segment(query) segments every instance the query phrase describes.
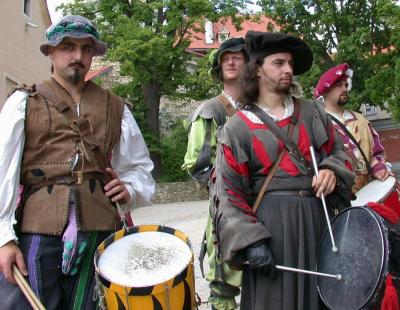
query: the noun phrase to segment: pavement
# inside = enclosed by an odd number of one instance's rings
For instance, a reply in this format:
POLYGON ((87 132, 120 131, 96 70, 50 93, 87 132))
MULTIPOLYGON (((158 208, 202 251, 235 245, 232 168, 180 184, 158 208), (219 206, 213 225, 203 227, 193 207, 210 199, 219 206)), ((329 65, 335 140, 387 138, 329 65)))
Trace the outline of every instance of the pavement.
MULTIPOLYGON (((138 208, 132 212, 133 220, 135 225, 152 224, 169 226, 172 228, 177 229, 185 233, 191 241, 194 253, 195 283, 195 291, 199 296, 203 303, 199 306, 198 310, 208 310, 212 308, 206 303, 209 295, 208 283, 201 275, 199 265, 198 256, 201 242, 206 225, 208 210, 208 200, 203 201, 181 202, 165 204, 157 204, 147 207, 138 208)), ((207 257, 204 262, 205 273, 208 271, 207 257)))

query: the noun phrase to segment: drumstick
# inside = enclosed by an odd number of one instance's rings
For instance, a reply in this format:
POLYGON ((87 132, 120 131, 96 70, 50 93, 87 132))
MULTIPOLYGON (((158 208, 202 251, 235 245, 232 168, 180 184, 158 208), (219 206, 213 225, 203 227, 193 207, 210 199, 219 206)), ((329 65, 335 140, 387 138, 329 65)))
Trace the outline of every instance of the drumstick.
MULTIPOLYGON (((326 277, 334 278, 338 280, 342 280, 342 275, 338 274, 334 275, 334 274, 323 273, 319 272, 296 268, 279 265, 275 265, 275 268, 279 270, 292 272, 308 274, 326 277)), ((250 262, 246 261, 242 263, 249 266, 249 263, 250 262)))
POLYGON ((289 267, 279 265, 275 265, 276 268, 280 270, 307 274, 315 275, 319 276, 328 277, 334 278, 338 280, 342 280, 342 276, 339 274, 336 275, 332 274, 323 273, 312 271, 301 269, 300 269, 289 267))
POLYGON ((13 265, 13 274, 16 281, 18 285, 27 299, 29 303, 32 307, 35 310, 45 310, 45 308, 31 288, 21 273, 16 265, 13 265))
MULTIPOLYGON (((321 195, 321 198, 323 206, 326 219, 329 232, 332 243, 332 250, 333 252, 337 252, 338 250, 335 244, 329 217, 326 204, 325 198, 323 192, 321 195)), ((318 166, 316 162, 316 159, 313 147, 311 146, 310 145, 310 149, 312 160, 316 175, 318 178, 319 173, 318 166)))

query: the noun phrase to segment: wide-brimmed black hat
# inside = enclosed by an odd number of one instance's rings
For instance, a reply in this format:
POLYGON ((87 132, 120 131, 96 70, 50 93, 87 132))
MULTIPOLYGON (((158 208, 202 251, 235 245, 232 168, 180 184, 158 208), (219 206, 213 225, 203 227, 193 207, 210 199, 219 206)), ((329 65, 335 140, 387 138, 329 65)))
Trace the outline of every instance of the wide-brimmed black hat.
POLYGON ((247 57, 247 55, 245 49, 245 42, 244 38, 240 37, 236 38, 230 38, 224 41, 220 46, 214 56, 211 72, 212 76, 216 79, 218 80, 222 80, 221 71, 221 60, 223 55, 227 52, 243 52, 246 57, 247 57))
POLYGON ((293 67, 293 75, 299 75, 309 70, 313 63, 313 54, 310 48, 303 40, 283 33, 271 32, 264 32, 248 31, 245 38, 245 48, 250 57, 260 53, 265 54, 265 56, 271 55, 277 53, 288 52, 292 54, 294 62, 293 67))
POLYGON ((106 44, 99 40, 99 34, 97 30, 93 24, 89 20, 84 17, 77 15, 71 15, 63 18, 59 21, 49 27, 46 31, 47 42, 43 43, 40 47, 42 53, 47 56, 49 46, 55 47, 61 43, 63 39, 68 37, 73 38, 89 38, 93 41, 95 49, 95 54, 100 56, 104 54, 106 50, 106 44))

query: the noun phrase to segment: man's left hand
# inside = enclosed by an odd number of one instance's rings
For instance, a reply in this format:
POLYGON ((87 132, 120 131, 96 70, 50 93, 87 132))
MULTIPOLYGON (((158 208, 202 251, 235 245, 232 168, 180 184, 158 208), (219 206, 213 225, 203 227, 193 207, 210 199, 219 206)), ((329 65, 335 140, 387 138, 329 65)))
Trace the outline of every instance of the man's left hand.
POLYGON ((112 180, 107 183, 104 187, 105 195, 108 197, 110 197, 112 202, 118 202, 121 204, 125 204, 129 202, 130 200, 130 195, 124 183, 119 179, 117 174, 114 170, 110 168, 106 168, 107 173, 110 175, 112 180))
POLYGON ((333 171, 328 169, 321 169, 317 178, 315 175, 313 178, 312 185, 317 197, 321 197, 322 194, 327 195, 331 193, 335 189, 336 183, 336 177, 333 171))
POLYGON ((388 170, 386 169, 383 169, 379 170, 374 173, 373 172, 373 177, 379 180, 384 181, 390 176, 388 175, 390 175, 388 170))

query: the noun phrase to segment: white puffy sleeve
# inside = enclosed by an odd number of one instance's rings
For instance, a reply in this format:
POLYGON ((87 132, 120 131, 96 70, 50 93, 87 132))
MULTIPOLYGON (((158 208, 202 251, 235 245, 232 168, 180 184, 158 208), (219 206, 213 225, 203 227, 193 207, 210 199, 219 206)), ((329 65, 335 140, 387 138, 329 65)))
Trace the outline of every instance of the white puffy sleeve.
POLYGON ((6 101, 0 113, 0 246, 2 246, 11 240, 17 240, 13 227, 15 223, 15 210, 17 206, 19 191, 20 169, 25 137, 25 131, 24 133, 26 104, 28 94, 23 91, 16 91, 6 101))
POLYGON ((151 172, 154 166, 149 154, 148 150, 140 130, 130 110, 125 105, 121 125, 121 135, 120 140, 114 148, 112 158, 112 166, 118 174, 120 180, 124 182, 131 196, 131 200, 124 209, 132 209, 136 207, 151 205, 151 199, 155 192, 155 182, 151 174, 151 172))

